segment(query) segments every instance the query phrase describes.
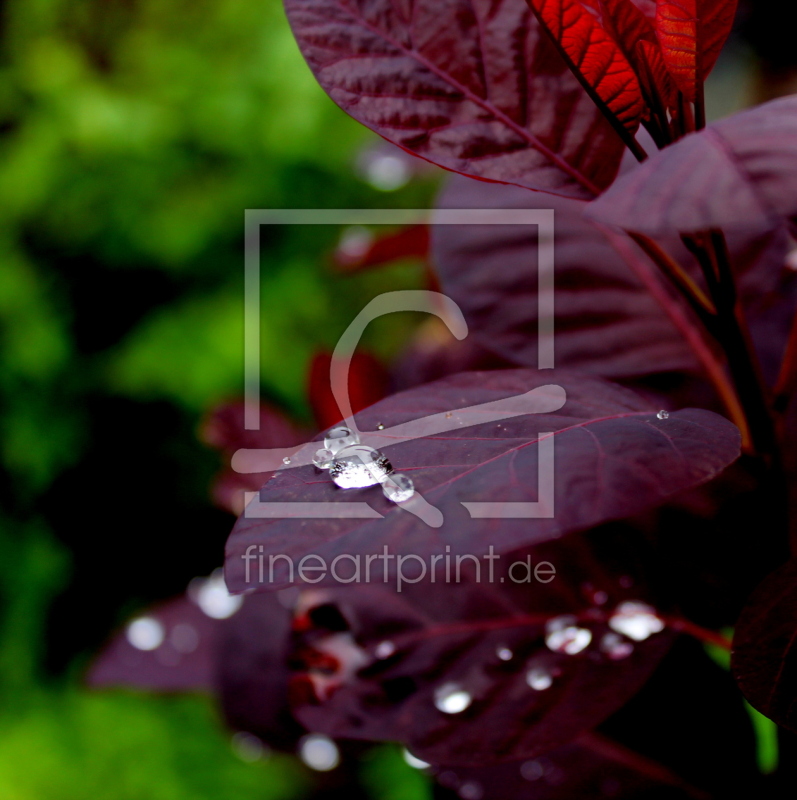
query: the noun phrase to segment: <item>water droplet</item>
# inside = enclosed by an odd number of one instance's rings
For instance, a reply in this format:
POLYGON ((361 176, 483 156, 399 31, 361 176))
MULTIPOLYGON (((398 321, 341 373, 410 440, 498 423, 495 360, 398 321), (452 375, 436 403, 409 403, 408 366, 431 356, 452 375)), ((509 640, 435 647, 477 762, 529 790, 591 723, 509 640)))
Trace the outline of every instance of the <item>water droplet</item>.
POLYGON ((332 451, 328 449, 318 449, 313 457, 313 462, 316 467, 321 470, 325 470, 330 468, 334 459, 334 455, 332 451))
POLYGON ((528 671, 526 677, 526 681, 531 688, 537 691, 543 691, 551 687, 553 683, 553 677, 550 672, 542 668, 536 667, 528 671))
POLYGON ((538 759, 534 759, 523 763, 520 768, 521 777, 529 781, 535 781, 544 777, 545 773, 545 767, 542 761, 538 759))
POLYGON ((381 659, 386 659, 395 653, 396 648, 393 642, 389 641, 383 641, 377 645, 374 651, 376 658, 381 659))
POLYGON ((792 239, 792 248, 788 253, 785 260, 785 264, 787 268, 797 271, 797 244, 792 239))
POLYGON ((600 649, 612 660, 621 660, 630 656, 633 652, 634 646, 616 633, 607 633, 602 638, 600 644, 600 649))
POLYGON ((317 771, 329 771, 338 766, 340 759, 338 748, 332 740, 322 734, 309 734, 301 739, 299 745, 299 755, 302 761, 309 767, 317 771))
POLYGON ((338 451, 330 469, 330 475, 337 486, 344 489, 368 487, 382 482, 394 470, 387 457, 369 446, 356 444, 348 446, 338 451))
POLYGON ((157 649, 164 641, 165 633, 163 625, 156 619, 152 617, 141 617, 132 621, 126 628, 126 637, 128 641, 134 648, 145 651, 151 651, 157 649))
POLYGON ((283 458, 283 464, 288 465, 292 462, 291 461, 290 457, 287 457, 287 456, 283 458))
POLYGON ((371 160, 366 169, 366 177, 369 184, 373 187, 382 191, 394 191, 406 185, 410 178, 410 170, 408 164, 398 155, 379 155, 371 160))
POLYGON ((664 420, 669 418, 669 412, 665 410, 660 410, 657 414, 657 418, 660 420, 664 420))
POLYGON ((473 781, 469 781, 462 784, 458 789, 458 793, 462 800, 480 800, 483 796, 483 787, 478 783, 473 781))
POLYGON ((564 616, 551 619, 547 622, 545 640, 548 647, 551 651, 573 655, 578 654, 586 648, 592 640, 592 634, 589 629, 578 627, 575 616, 564 616))
POLYGON ((344 426, 339 426, 330 430, 326 435, 324 442, 324 448, 329 450, 335 455, 342 449, 349 446, 359 444, 359 437, 357 433, 344 426))
POLYGON ((377 429, 381 431, 385 429, 385 425, 383 423, 379 422, 376 427, 377 429))
POLYGON ((398 473, 386 478, 382 485, 384 495, 390 500, 396 503, 400 503, 408 501, 415 493, 413 480, 404 474, 398 473))
POLYGON ((466 691, 457 683, 446 683, 436 689, 434 696, 434 703, 437 709, 442 712, 448 714, 456 714, 461 712, 468 708, 472 702, 471 694, 466 691))
POLYGON ((403 752, 403 758, 408 765, 416 769, 425 769, 430 767, 430 764, 416 757, 408 750, 404 747, 403 752))
POLYGON ((644 603, 637 601, 626 601, 618 606, 608 622, 610 629, 622 634, 635 641, 643 641, 653 634, 660 632, 664 629, 665 623, 656 613, 654 608, 644 603))
POLYGON ((506 647, 499 647, 496 652, 497 657, 502 661, 508 661, 512 659, 514 654, 512 650, 506 647))
POLYGON ((345 262, 356 262, 364 256, 368 251, 374 239, 372 232, 368 228, 361 226, 352 226, 345 229, 342 233, 337 248, 337 254, 338 258, 345 262))
POLYGON ((238 595, 231 595, 227 589, 222 570, 218 569, 213 572, 210 577, 203 579, 195 579, 189 586, 189 595, 205 614, 214 619, 226 619, 235 614, 240 608, 243 602, 243 597, 238 595))
POLYGON ((190 653, 195 651, 199 643, 199 635, 194 626, 186 623, 179 623, 175 625, 170 634, 170 642, 172 646, 177 652, 185 654, 190 653))
POLYGON ((233 752, 243 761, 249 763, 253 763, 263 758, 267 752, 263 742, 257 737, 250 733, 241 731, 234 734, 231 741, 233 752))

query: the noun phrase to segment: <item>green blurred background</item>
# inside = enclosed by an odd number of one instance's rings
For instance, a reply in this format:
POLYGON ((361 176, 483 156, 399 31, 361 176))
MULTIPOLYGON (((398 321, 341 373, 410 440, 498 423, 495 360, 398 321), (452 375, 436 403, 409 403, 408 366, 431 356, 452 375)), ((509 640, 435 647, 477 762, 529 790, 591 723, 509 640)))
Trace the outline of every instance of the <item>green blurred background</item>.
MULTIPOLYGON (((243 224, 245 208, 428 207, 439 175, 433 170, 399 176, 372 170, 378 140, 338 110, 319 88, 298 53, 278 0, 8 0, 0 3, 0 438, 3 477, 0 499, 0 795, 3 800, 181 800, 309 797, 316 779, 292 757, 276 756, 250 763, 236 757, 210 698, 160 697, 134 692, 88 692, 81 678, 93 654, 120 623, 149 602, 181 593, 190 579, 219 567, 232 517, 210 505, 208 489, 221 460, 196 437, 203 414, 242 391, 243 224)), ((403 263, 377 272, 341 278, 328 265, 340 230, 297 228, 269 233, 270 260, 263 275, 262 394, 300 420, 309 421, 306 388, 308 363, 314 352, 331 348, 346 325, 370 297, 387 289, 422 285, 419 264, 403 263)), ((429 796, 425 780, 388 747, 363 758, 355 796, 409 800, 429 796)), ((747 62, 744 55, 726 60, 715 80, 714 115, 740 105, 747 62)), ((399 353, 417 321, 400 319, 372 326, 363 345, 386 362, 399 353)))
MULTIPOLYGON (((0 443, 3 473, 0 524, 0 794, 3 800, 237 798, 299 797, 314 792, 312 775, 287 756, 246 763, 235 755, 211 700, 199 697, 160 697, 128 692, 88 692, 81 681, 89 660, 117 626, 149 601, 181 593, 190 579, 218 568, 233 517, 211 506, 208 489, 221 458, 198 442, 197 427, 210 408, 242 393, 243 224, 245 208, 428 206, 434 179, 406 181, 409 175, 370 175, 363 153, 376 139, 335 107, 318 87, 294 44, 278 0, 21 0, 0 3, 0 443)), ((271 234, 269 267, 263 274, 262 393, 299 419, 309 420, 306 392, 308 361, 317 350, 331 347, 355 312, 379 290, 421 285, 418 264, 403 264, 378 273, 339 278, 328 264, 340 230, 281 230, 271 234)), ((370 796, 389 797, 389 790, 368 791, 375 764, 422 787, 394 751, 385 750, 364 761, 361 784, 370 796)), ((375 327, 364 345, 383 359, 395 353, 410 330, 407 321, 375 327)))

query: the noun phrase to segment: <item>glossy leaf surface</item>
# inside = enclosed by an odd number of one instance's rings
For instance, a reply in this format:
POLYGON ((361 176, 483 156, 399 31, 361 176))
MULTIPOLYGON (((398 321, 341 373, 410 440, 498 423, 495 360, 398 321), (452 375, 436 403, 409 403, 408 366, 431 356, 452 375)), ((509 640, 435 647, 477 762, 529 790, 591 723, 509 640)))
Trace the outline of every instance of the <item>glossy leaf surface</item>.
POLYGON ((638 168, 621 177, 601 198, 591 204, 589 213, 594 219, 626 229, 655 236, 712 229, 738 229, 760 233, 778 228, 784 220, 797 218, 797 97, 786 97, 734 115, 711 125, 702 132, 690 135, 650 158, 638 168))
POLYGON ((557 44, 567 62, 596 96, 597 100, 632 134, 636 132, 645 107, 638 79, 629 61, 618 43, 607 31, 596 14, 582 0, 528 0, 545 30, 557 44))
POLYGON ((384 451, 397 471, 410 475, 415 485, 414 510, 432 505, 442 514, 442 526, 433 528, 406 509, 386 500, 378 486, 356 490, 339 490, 327 474, 309 466, 288 467, 277 472, 259 494, 259 503, 298 503, 278 512, 290 518, 240 517, 227 544, 226 579, 232 591, 275 588, 299 579, 287 562, 313 553, 330 561, 346 554, 380 553, 385 545, 394 553, 411 553, 420 558, 443 552, 447 544, 453 552, 483 554, 493 545, 498 552, 551 539, 659 505, 675 493, 709 480, 739 456, 739 435, 735 426, 711 412, 694 409, 674 412, 664 420, 637 394, 600 380, 556 371, 513 370, 462 374, 391 396, 356 416, 363 442, 384 451), (521 503, 539 501, 542 518, 490 518, 472 515, 465 503, 521 503), (344 503, 365 502, 378 519, 306 518, 314 512, 301 505, 315 502, 344 503), (552 473, 537 469, 544 460, 539 450, 542 433, 552 433, 555 464, 552 495, 539 495, 538 476, 545 482, 552 473), (486 403, 508 403, 524 414, 485 423, 486 403), (248 566, 256 553, 285 555, 266 570, 264 582, 248 566), (413 421, 409 441, 397 426, 413 421))
POLYGON ((656 11, 656 29, 664 60, 678 87, 690 102, 695 101, 699 87, 711 71, 732 28, 738 0, 658 0, 656 11))
POLYGON ((287 13, 300 48, 323 88, 350 115, 392 142, 447 169, 485 179, 568 195, 591 196, 606 187, 615 176, 624 146, 548 40, 523 0, 419 2, 397 6, 384 0, 286 0, 287 13))
POLYGON ((314 593, 316 606, 294 650, 297 667, 305 666, 294 681, 296 714, 310 728, 339 738, 390 739, 405 743, 416 756, 435 764, 490 764, 548 753, 604 719, 638 690, 671 644, 672 634, 659 630, 634 643, 606 625, 621 601, 640 598, 628 574, 639 554, 632 541, 599 571, 595 571, 595 552, 585 538, 575 537, 566 543, 550 543, 526 553, 517 552, 497 565, 492 583, 482 574, 478 583, 472 563, 466 566, 459 582, 447 581, 442 565, 433 584, 428 579, 397 593, 382 586, 361 586, 314 593), (557 577, 548 582, 521 582, 527 557, 530 564, 556 564, 557 577), (560 620, 579 633, 560 647, 545 631, 560 620))

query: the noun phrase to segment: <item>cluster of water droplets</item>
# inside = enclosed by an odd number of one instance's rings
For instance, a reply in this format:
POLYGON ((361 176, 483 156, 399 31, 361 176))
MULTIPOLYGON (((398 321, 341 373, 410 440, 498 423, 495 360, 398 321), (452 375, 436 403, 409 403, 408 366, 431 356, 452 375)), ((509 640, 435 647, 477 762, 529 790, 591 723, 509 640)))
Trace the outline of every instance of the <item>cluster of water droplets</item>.
MULTIPOLYGON (((393 502, 400 503, 408 501, 415 493, 413 482, 408 476, 400 473, 394 473, 393 466, 385 455, 372 447, 361 444, 356 432, 343 425, 330 430, 324 440, 324 447, 318 450, 312 461, 319 470, 328 470, 332 479, 337 486, 344 489, 363 488, 381 484, 384 495, 393 502)), ((380 423, 377 427, 381 431, 385 427, 380 423)))
POLYGON ((567 615, 550 619, 546 624, 545 633, 545 641, 547 646, 552 652, 575 655, 586 649, 592 641, 592 633, 588 628, 582 627, 578 624, 576 617, 567 615))

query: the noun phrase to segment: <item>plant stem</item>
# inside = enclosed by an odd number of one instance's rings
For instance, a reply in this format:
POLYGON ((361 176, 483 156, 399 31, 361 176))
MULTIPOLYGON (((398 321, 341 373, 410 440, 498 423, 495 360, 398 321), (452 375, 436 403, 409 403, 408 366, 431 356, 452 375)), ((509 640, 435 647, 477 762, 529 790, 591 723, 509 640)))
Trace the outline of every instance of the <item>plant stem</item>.
POLYGON ((793 319, 789 337, 774 392, 773 409, 780 414, 785 413, 790 399, 797 391, 797 313, 793 319))
POLYGON ((691 636, 702 642, 714 645, 726 650, 730 652, 732 645, 732 641, 722 634, 702 627, 686 619, 679 617, 668 617, 666 620, 667 625, 674 630, 691 636))
POLYGON ((697 131, 704 129, 706 125, 705 98, 704 87, 703 81, 699 81, 697 89, 696 97, 694 106, 695 110, 695 127, 697 131))
POLYGON ((745 410, 755 451, 773 466, 778 462, 777 443, 766 388, 748 330, 743 310, 739 301, 724 234, 720 231, 709 231, 698 234, 683 237, 684 242, 698 260, 703 270, 716 311, 710 330, 727 354, 729 366, 740 401, 745 410))
POLYGON ((646 236, 631 232, 631 237, 666 275, 685 298, 704 323, 711 317, 715 316, 717 312, 713 303, 703 290, 681 266, 653 240, 646 236))
POLYGON ((620 235, 610 228, 601 225, 600 228, 610 243, 662 308, 689 345, 701 365, 723 404, 729 417, 741 431, 743 449, 747 452, 752 451, 752 442, 745 412, 724 367, 705 339, 705 334, 687 315, 681 304, 669 292, 648 262, 640 258, 625 236, 620 235))

